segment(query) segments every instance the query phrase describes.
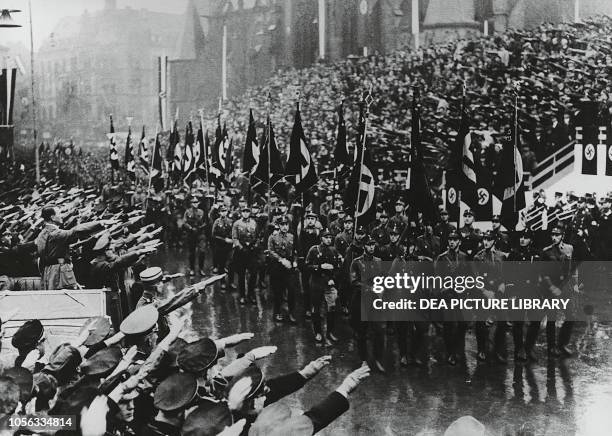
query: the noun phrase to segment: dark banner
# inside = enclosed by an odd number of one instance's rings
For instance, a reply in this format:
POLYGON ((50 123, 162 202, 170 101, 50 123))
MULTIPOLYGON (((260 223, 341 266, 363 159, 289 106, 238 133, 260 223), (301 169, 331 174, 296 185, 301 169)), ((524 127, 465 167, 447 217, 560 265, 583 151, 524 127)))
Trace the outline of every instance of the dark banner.
POLYGON ((583 144, 582 151, 582 174, 589 175, 597 175, 597 153, 598 135, 599 131, 597 126, 586 126, 582 128, 582 141, 578 140, 578 132, 577 135, 577 142, 581 142, 583 144))

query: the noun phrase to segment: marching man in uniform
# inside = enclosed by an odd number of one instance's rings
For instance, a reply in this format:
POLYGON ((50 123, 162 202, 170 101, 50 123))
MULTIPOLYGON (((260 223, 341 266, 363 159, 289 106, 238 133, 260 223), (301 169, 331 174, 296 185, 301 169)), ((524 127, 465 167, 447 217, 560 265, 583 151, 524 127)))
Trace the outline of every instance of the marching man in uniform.
POLYGON ((337 338, 334 333, 335 329, 336 316, 336 303, 338 296, 336 277, 342 264, 342 258, 332 243, 332 233, 328 230, 324 230, 321 235, 321 244, 311 247, 306 258, 306 267, 310 272, 310 280, 311 302, 313 306, 312 319, 316 342, 323 342, 321 319, 321 308, 324 299, 327 306, 326 328, 327 332, 326 337, 330 342, 336 342, 337 338))
POLYGON ((271 257, 270 272, 270 287, 273 293, 274 303, 274 320, 278 322, 283 322, 283 317, 281 313, 281 307, 285 291, 287 292, 288 308, 288 321, 293 324, 297 324, 294 316, 295 304, 295 288, 292 284, 293 275, 294 270, 297 266, 294 257, 295 253, 294 238, 293 234, 289 233, 289 220, 284 214, 278 221, 280 229, 280 233, 273 233, 268 240, 268 250, 271 257))
POLYGON ((255 286, 257 275, 257 260, 256 256, 257 228, 257 223, 251 216, 251 209, 247 206, 243 206, 241 213, 241 218, 235 221, 232 227, 232 235, 234 251, 233 256, 233 263, 235 271, 238 276, 240 297, 239 304, 244 305, 248 302, 253 304, 256 302, 255 297, 255 286), (249 275, 248 280, 248 295, 245 289, 245 283, 247 271, 249 275))

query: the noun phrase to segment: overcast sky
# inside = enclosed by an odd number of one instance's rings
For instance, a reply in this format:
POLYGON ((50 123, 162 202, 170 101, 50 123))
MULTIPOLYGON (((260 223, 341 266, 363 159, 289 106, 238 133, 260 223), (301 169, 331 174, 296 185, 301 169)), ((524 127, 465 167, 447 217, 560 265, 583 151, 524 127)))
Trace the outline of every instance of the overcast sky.
MULTIPOLYGON (((94 11, 103 9, 105 0, 31 0, 35 51, 53 31, 60 19, 66 16, 77 16, 82 14, 85 10, 94 11)), ((8 28, 0 29, 0 45, 7 46, 14 42, 19 41, 29 48, 30 41, 29 37, 28 12, 28 0, 1 0, 1 8, 19 9, 23 12, 13 14, 13 19, 24 27, 18 28, 8 28)), ((135 9, 145 8, 154 11, 184 14, 187 4, 187 0, 117 0, 117 7, 122 8, 129 6, 135 9)))

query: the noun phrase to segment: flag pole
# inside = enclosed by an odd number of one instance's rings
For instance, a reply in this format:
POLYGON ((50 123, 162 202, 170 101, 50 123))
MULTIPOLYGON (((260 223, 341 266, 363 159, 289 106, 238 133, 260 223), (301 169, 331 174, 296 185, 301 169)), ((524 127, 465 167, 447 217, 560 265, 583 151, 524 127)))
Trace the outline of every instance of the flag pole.
POLYGON ((156 127, 155 136, 155 140, 153 148, 153 153, 151 153, 151 157, 149 165, 149 177, 147 195, 145 202, 145 211, 147 208, 148 202, 150 195, 151 188, 152 182, 153 162, 156 150, 156 146, 158 133, 159 124, 157 124, 156 127))
POLYGON ((354 240, 357 228, 359 207, 361 194, 361 182, 364 159, 368 124, 369 113, 369 109, 371 102, 371 95, 372 87, 371 83, 368 92, 364 99, 365 108, 364 115, 364 129, 362 139, 362 147, 360 161, 359 174, 359 178, 357 182, 357 196, 354 215, 354 227, 353 238, 354 240))
MULTIPOLYGON (((516 213, 516 203, 517 193, 515 188, 517 183, 516 178, 516 152, 518 149, 518 92, 519 88, 517 83, 514 88, 514 149, 512 150, 513 158, 513 189, 514 193, 513 198, 513 212, 516 213)), ((516 230, 516 224, 514 229, 511 230, 516 230)))
POLYGON ((272 94, 268 93, 267 108, 267 126, 268 130, 266 139, 267 151, 267 168, 268 180, 267 199, 268 217, 268 221, 270 224, 271 214, 271 161, 270 163, 271 155, 270 151, 271 137, 271 122, 270 117, 271 99, 271 95, 272 94))
MULTIPOLYGON (((131 131, 131 125, 133 118, 134 117, 129 116, 125 118, 128 125, 128 136, 130 136, 130 144, 129 144, 131 147, 131 135, 129 134, 131 131)), ((124 168, 124 183, 128 181, 129 181, 129 172, 127 166, 127 162, 124 162, 125 167, 124 168)), ((133 159, 133 152, 131 149, 130 151, 133 159)), ((127 141, 127 137, 126 140, 126 147, 128 147, 127 141)), ((125 157, 125 154, 127 151, 123 153, 125 157)))
POLYGON ((207 187, 207 196, 210 196, 210 186, 208 170, 208 154, 207 145, 204 136, 204 128, 203 109, 199 109, 199 111, 201 126, 203 137, 202 139, 203 143, 202 145, 204 150, 204 157, 205 175, 207 187))
MULTIPOLYGON (((111 185, 114 184, 114 176, 115 170, 114 172, 113 163, 111 159, 111 185)), ((113 122, 112 114, 109 115, 111 124, 112 126, 113 122)), ((112 136, 111 141, 115 141, 115 138, 113 137, 112 136)), ((115 152, 116 150, 116 141, 115 143, 115 152)), ((111 134, 114 135, 114 132, 111 134)), ((114 128, 113 129, 114 131, 114 128)), ((112 153, 112 150, 111 151, 112 153)))

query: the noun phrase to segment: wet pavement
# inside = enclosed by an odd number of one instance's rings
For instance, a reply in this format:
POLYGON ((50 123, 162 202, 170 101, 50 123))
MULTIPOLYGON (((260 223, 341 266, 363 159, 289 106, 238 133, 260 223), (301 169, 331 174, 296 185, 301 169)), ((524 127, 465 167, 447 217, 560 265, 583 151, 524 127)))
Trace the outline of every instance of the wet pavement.
MULTIPOLYGON (((523 425, 535 429, 534 435, 559 436, 569 435, 612 436, 612 339, 612 325, 598 325, 588 335, 582 325, 574 333, 572 344, 578 351, 575 358, 555 360, 547 363, 543 337, 539 341, 538 354, 541 360, 536 364, 515 364, 511 359, 507 365, 487 363, 476 365, 474 333, 468 330, 467 365, 452 367, 434 360, 442 348, 441 338, 432 339, 433 358, 427 368, 401 368, 398 364, 396 337, 387 334, 385 363, 388 374, 374 374, 351 395, 351 409, 321 433, 327 435, 442 435, 449 424, 462 415, 471 415, 481 421, 493 435, 517 435, 523 425)), ((290 407, 306 410, 335 389, 346 375, 361 364, 346 321, 341 323, 339 344, 331 346, 320 346, 315 344, 309 322, 298 316, 298 326, 272 322, 271 300, 266 289, 258 293, 256 306, 239 306, 237 294, 217 288, 207 290, 192 303, 191 328, 199 334, 218 337, 238 332, 255 332, 254 339, 229 351, 230 357, 260 345, 277 345, 278 352, 260 362, 266 377, 273 377, 301 368, 314 358, 326 354, 332 355, 332 363, 300 391, 284 399, 290 407)), ((173 251, 159 255, 155 261, 170 273, 185 271, 186 252, 173 251)), ((179 280, 175 284, 179 290, 183 284, 179 280)), ((511 350, 512 340, 508 334, 508 343, 511 350)))

